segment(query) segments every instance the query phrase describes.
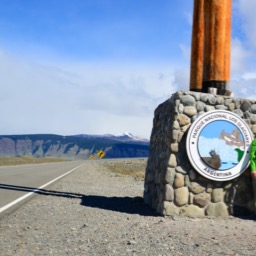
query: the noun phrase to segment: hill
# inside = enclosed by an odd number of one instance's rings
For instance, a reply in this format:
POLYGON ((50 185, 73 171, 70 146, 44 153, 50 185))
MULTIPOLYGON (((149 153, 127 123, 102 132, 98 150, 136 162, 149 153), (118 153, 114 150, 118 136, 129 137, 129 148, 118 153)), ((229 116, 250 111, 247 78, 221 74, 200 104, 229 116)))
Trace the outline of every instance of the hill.
POLYGON ((51 157, 81 159, 85 159, 92 155, 96 154, 101 148, 106 154, 105 158, 116 158, 139 157, 147 157, 149 153, 149 141, 145 139, 141 139, 128 133, 117 136, 113 135, 88 135, 84 134, 78 135, 66 136, 50 134, 41 134, 19 135, 0 135, 0 156, 5 157, 33 157, 40 158, 51 157))

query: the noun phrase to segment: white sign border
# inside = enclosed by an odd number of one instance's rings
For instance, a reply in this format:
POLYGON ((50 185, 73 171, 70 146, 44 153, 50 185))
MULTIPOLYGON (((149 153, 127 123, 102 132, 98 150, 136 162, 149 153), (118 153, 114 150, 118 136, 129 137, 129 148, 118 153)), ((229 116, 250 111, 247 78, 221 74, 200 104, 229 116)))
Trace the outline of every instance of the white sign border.
POLYGON ((254 137, 252 132, 244 120, 234 113, 229 111, 223 110, 212 110, 214 111, 207 112, 198 117, 192 124, 188 132, 186 143, 186 149, 189 160, 193 167, 203 176, 211 180, 220 181, 226 181, 234 179, 240 175, 246 170, 249 165, 250 151, 251 143, 254 137), (227 121, 231 123, 237 127, 243 135, 245 142, 245 152, 242 158, 238 164, 232 168, 225 170, 218 171, 218 170, 212 168, 202 161, 201 157, 198 151, 198 141, 200 133, 206 125, 214 121, 218 121, 220 120, 227 121))

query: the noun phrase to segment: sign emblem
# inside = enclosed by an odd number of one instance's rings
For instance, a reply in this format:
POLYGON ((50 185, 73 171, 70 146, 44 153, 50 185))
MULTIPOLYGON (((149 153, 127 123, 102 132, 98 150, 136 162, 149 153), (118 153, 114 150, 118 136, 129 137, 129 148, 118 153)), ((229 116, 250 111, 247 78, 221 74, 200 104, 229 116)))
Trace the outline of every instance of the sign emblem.
POLYGON ((200 174, 209 179, 219 181, 225 181, 233 179, 239 176, 244 171, 245 171, 249 164, 250 150, 251 143, 253 139, 253 135, 247 124, 236 114, 225 110, 217 110, 215 111, 207 112, 196 119, 192 124, 188 133, 186 144, 187 154, 192 165, 200 174))

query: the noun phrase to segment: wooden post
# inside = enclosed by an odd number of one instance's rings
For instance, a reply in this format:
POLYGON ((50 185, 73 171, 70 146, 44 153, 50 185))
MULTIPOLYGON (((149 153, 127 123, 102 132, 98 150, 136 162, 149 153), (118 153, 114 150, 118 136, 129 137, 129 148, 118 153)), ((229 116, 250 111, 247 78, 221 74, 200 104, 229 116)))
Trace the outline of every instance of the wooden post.
POLYGON ((224 75, 226 82, 226 90, 230 90, 230 72, 231 62, 230 64, 231 58, 231 30, 232 12, 232 0, 228 0, 227 2, 226 11, 226 22, 225 20, 226 26, 225 45, 225 50, 224 71, 224 75))
POLYGON ((194 0, 194 9, 193 26, 192 39, 191 62, 190 90, 208 92, 209 88, 217 88, 217 94, 224 95, 228 89, 229 91, 230 71, 230 53, 231 31, 231 0, 194 0))
POLYGON ((192 33, 191 59, 190 80, 190 90, 197 91, 202 91, 203 68, 204 50, 204 0, 194 0, 193 26, 192 33))

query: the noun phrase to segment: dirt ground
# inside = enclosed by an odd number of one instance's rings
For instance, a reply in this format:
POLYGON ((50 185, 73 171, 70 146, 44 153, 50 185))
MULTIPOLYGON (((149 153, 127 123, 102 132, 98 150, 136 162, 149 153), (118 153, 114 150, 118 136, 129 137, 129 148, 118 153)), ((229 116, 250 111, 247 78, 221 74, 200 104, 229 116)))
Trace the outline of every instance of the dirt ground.
POLYGON ((133 170, 144 170, 146 159, 141 159, 120 160, 88 161, 80 168, 53 185, 42 191, 32 199, 14 211, 0 217, 0 240, 1 256, 45 256, 54 255, 58 256, 111 255, 151 255, 156 256, 181 255, 256 255, 256 222, 251 219, 243 219, 231 217, 226 219, 212 218, 197 219, 177 217, 173 218, 160 216, 143 203, 143 178, 136 175, 125 175, 133 170))

